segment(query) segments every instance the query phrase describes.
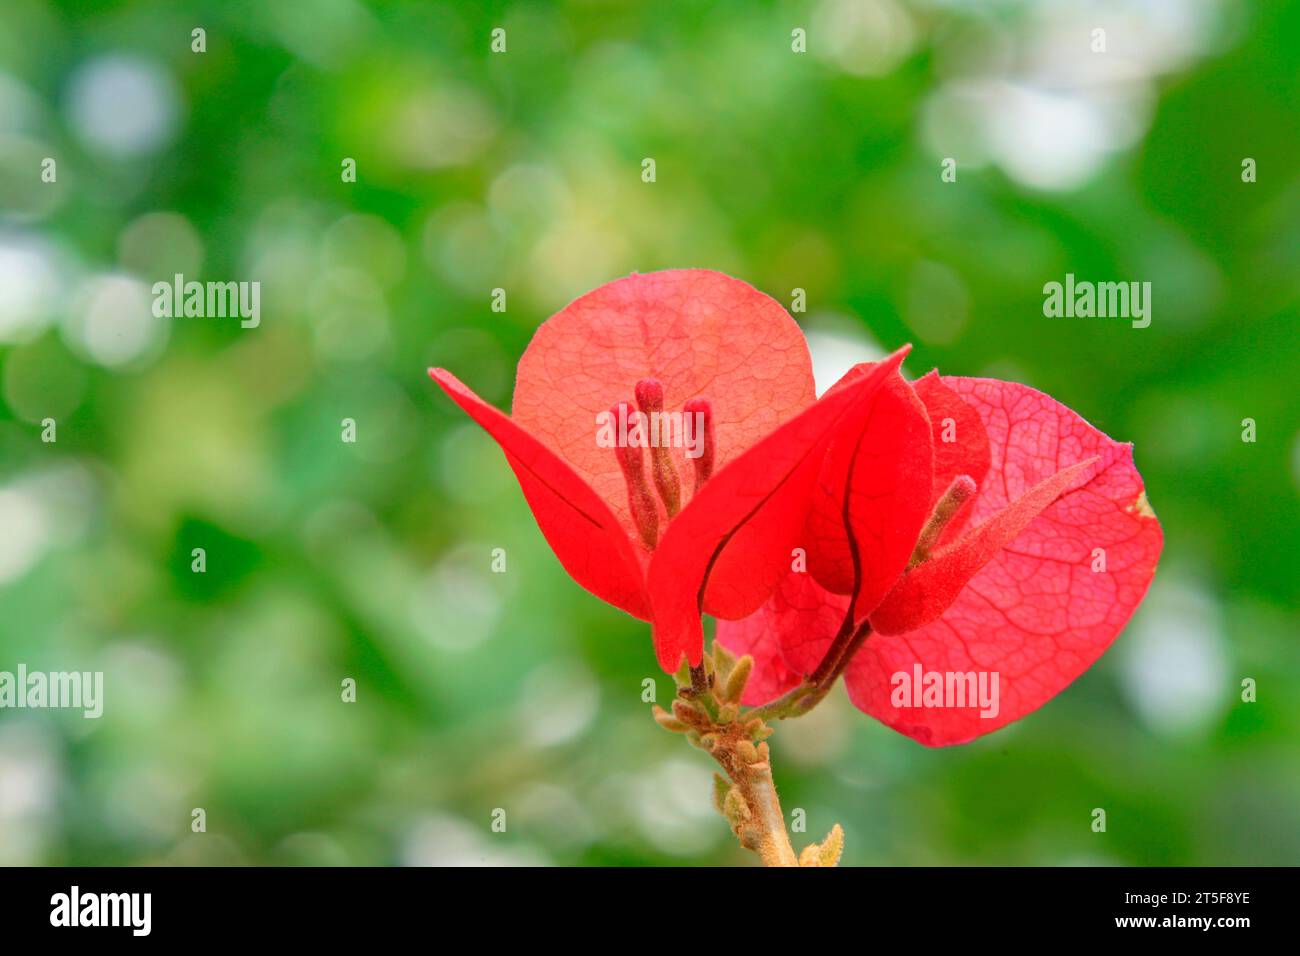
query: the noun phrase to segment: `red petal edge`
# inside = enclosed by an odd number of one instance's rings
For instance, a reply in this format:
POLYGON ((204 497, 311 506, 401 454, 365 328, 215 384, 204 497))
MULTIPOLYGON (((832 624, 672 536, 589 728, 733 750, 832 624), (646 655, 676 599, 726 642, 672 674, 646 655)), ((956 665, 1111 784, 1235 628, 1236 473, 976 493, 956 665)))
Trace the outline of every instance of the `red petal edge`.
MULTIPOLYGON (((854 623, 860 623, 892 588, 905 569, 932 506, 932 429, 924 406, 913 389, 895 369, 873 397, 871 410, 857 428, 839 427, 821 472, 804 534, 808 549, 808 569, 822 586, 839 594, 855 594, 854 623)), ((840 381, 850 380, 853 370, 840 381)))
MULTIPOLYGON (((933 487, 931 509, 959 475, 969 476, 978 487, 982 486, 990 466, 990 452, 987 432, 977 411, 942 381, 935 370, 913 383, 916 394, 924 404, 931 423, 933 442, 933 487)), ((940 546, 956 538, 967 523, 973 510, 972 501, 962 506, 950 520, 939 539, 940 546)))
MULTIPOLYGON (((805 508, 828 446, 844 416, 864 419, 874 404, 868 401, 911 348, 906 346, 883 361, 857 383, 827 395, 770 434, 708 480, 689 507, 677 516, 652 556, 648 576, 656 653, 661 667, 670 674, 677 669, 683 654, 692 666, 699 665, 703 652, 702 609, 705 586, 720 554, 730 540, 768 506, 805 508)), ((770 568, 774 552, 785 550, 784 559, 789 560, 787 542, 753 541, 754 561, 770 568)))
POLYGON ((942 380, 978 411, 989 436, 992 462, 988 480, 982 484, 971 520, 981 523, 1048 477, 1095 455, 1101 457, 1087 483, 1063 493, 976 573, 938 620, 900 635, 873 634, 850 664, 844 678, 851 700, 860 709, 907 736, 932 747, 959 744, 999 728, 1039 708, 1083 673, 1112 643, 1147 592, 1162 548, 1163 532, 1148 504, 1129 444, 1116 443, 1053 398, 1026 386, 993 380, 946 377, 942 380), (998 673, 998 713, 981 717, 980 708, 893 706, 894 677, 913 674, 917 665, 927 674, 998 673), (1097 570, 1099 550, 1104 553, 1105 571, 1097 570))
POLYGON ((447 370, 435 367, 428 372, 449 397, 496 440, 504 452, 542 532, 560 562, 577 583, 601 599, 643 620, 650 620, 641 562, 627 533, 601 497, 561 458, 503 413, 482 400, 447 370))
MULTIPOLYGON (((690 399, 705 398, 711 402, 715 428, 715 471, 724 466, 784 422, 812 404, 815 392, 808 349, 802 330, 780 303, 744 282, 713 270, 685 269, 631 275, 606 283, 574 300, 540 325, 519 361, 511 413, 513 420, 551 448, 601 495, 635 541, 636 530, 629 511, 625 481, 612 450, 594 442, 596 417, 619 401, 632 401, 634 386, 639 379, 654 378, 663 386, 665 411, 676 412, 690 399)), ((693 487, 693 464, 681 447, 668 450, 685 490, 693 487)))

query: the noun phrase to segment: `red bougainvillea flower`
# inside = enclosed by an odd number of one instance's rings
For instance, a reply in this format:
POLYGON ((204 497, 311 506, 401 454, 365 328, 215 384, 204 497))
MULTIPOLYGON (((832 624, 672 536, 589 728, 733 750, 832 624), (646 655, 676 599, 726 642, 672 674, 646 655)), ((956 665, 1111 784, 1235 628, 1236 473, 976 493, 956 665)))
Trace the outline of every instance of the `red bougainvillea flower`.
MULTIPOLYGON (((807 569, 795 567, 759 610, 743 620, 719 623, 717 639, 734 652, 753 654, 756 666, 743 702, 760 705, 804 684, 841 672, 855 706, 911 738, 932 746, 962 743, 1032 712, 1065 688, 1108 648, 1145 594, 1162 548, 1162 534, 1133 463, 1131 445, 1115 442, 1049 396, 1013 382, 930 375, 910 384, 892 370, 862 431, 837 430, 820 475, 806 527, 807 569)), ((842 388, 874 371, 860 365, 835 387, 842 388)))
POLYGON ((808 349, 798 326, 778 303, 739 280, 707 270, 674 270, 619 279, 580 297, 541 325, 520 361, 510 417, 484 402, 447 371, 434 368, 429 373, 448 395, 500 444, 547 541, 575 581, 611 604, 652 623, 658 661, 667 672, 676 671, 683 657, 698 666, 703 653, 702 611, 724 618, 743 618, 758 608, 788 569, 790 551, 800 535, 831 436, 865 412, 868 399, 902 360, 902 351, 816 403, 808 349))

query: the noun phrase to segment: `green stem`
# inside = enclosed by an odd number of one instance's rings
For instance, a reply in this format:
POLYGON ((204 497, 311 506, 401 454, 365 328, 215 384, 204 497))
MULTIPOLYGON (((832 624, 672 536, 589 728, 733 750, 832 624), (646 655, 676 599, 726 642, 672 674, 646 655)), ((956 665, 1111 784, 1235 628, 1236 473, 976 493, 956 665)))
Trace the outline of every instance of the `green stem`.
POLYGON ((710 753, 725 772, 727 780, 715 775, 714 803, 744 847, 756 852, 765 866, 793 867, 810 865, 833 866, 837 863, 844 834, 837 824, 823 844, 814 844, 797 855, 791 845, 771 768, 771 752, 765 739, 773 731, 754 717, 771 716, 794 716, 813 706, 830 689, 805 682, 781 700, 739 716, 737 706, 754 664, 751 656, 733 659, 717 644, 712 657, 696 668, 685 667, 677 674, 679 700, 674 702, 673 717, 655 706, 655 719, 668 730, 685 734, 693 745, 710 753))
POLYGON ((819 682, 821 686, 829 689, 844 671, 853 658, 872 632, 869 622, 865 621, 852 633, 848 641, 844 643, 836 660, 819 682))
POLYGON ((800 715, 810 709, 825 696, 825 691, 806 681, 782 696, 764 705, 750 709, 741 715, 740 720, 746 722, 759 718, 764 720, 783 719, 800 715), (805 706, 803 702, 814 695, 817 697, 805 706))
POLYGON ((793 718, 806 713, 823 700, 871 633, 870 623, 864 622, 856 630, 839 634, 821 662, 810 677, 787 693, 767 704, 746 711, 740 719, 747 721, 758 717, 765 720, 793 718))
POLYGON ((766 760, 746 767, 746 772, 732 779, 739 785, 752 817, 741 826, 739 834, 743 845, 757 853, 765 867, 799 867, 799 861, 790 842, 783 813, 777 794, 770 765, 766 760))

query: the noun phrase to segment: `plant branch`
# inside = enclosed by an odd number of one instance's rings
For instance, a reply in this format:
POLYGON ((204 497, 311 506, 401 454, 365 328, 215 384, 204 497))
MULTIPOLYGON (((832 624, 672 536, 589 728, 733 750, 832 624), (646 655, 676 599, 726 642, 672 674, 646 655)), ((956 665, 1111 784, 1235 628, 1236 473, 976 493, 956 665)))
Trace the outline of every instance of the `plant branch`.
POLYGON ((731 825, 742 846, 757 853, 764 866, 798 866, 798 859, 790 842, 771 770, 770 755, 766 743, 756 748, 746 735, 725 734, 717 738, 712 754, 734 785, 722 796, 720 809, 731 825))
POLYGON ((805 681, 775 700, 747 711, 742 716, 747 720, 757 719, 768 720, 793 718, 805 714, 823 700, 871 633, 870 624, 865 622, 855 630, 842 629, 820 664, 805 681))
MULTIPOLYGON (((837 864, 844 836, 837 824, 823 843, 811 845, 797 856, 789 838, 772 772, 769 747, 765 740, 772 732, 760 714, 768 708, 760 708, 741 714, 738 705, 753 666, 753 659, 747 655, 737 660, 717 644, 698 668, 683 668, 677 677, 678 689, 671 714, 656 705, 653 716, 664 729, 684 734, 693 745, 709 752, 727 776, 715 775, 714 803, 744 847, 757 853, 764 866, 832 866, 837 864)), ((812 707, 827 691, 804 683, 790 705, 791 714, 800 706, 812 707)))
POLYGON ((743 714, 746 720, 759 719, 763 720, 784 719, 801 715, 817 704, 825 694, 819 694, 816 685, 806 681, 780 697, 766 704, 752 708, 743 714))
MULTIPOLYGON (((848 666, 852 659, 872 632, 870 623, 864 620, 860 626, 852 632, 849 638, 840 649, 839 653, 834 662, 818 680, 816 672, 813 677, 814 682, 827 690, 831 687, 848 666)), ((819 665, 819 670, 826 664, 819 665)))
POLYGON ((845 668, 851 655, 851 651, 855 651, 870 632, 870 624, 865 620, 855 630, 852 624, 853 607, 851 603, 845 621, 822 660, 809 678, 809 682, 820 687, 829 687, 845 668))

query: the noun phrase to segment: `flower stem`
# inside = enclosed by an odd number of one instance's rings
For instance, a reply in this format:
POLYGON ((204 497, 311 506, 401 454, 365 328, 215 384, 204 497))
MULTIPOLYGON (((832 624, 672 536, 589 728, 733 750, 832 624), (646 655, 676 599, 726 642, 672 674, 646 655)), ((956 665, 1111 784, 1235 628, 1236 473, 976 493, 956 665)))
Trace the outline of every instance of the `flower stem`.
MULTIPOLYGON (((813 676, 812 680, 827 691, 844 671, 857 652, 870 635, 872 630, 869 622, 864 620, 860 626, 850 634, 848 638, 838 650, 837 656, 824 673, 820 673, 827 662, 825 659, 813 676)), ((827 661, 832 656, 828 652, 827 661)))
POLYGON ((820 663, 809 678, 810 683, 828 689, 843 671, 853 655, 871 631, 869 622, 864 620, 855 630, 847 619, 820 663))
POLYGON ((801 715, 818 703, 824 694, 818 694, 818 688, 812 683, 805 681, 777 699, 744 712, 742 716, 745 720, 761 719, 765 721, 775 719, 783 719, 801 715))
POLYGON ((824 687, 803 683, 783 699, 784 709, 774 707, 779 701, 741 714, 739 703, 753 667, 753 658, 747 655, 735 660, 720 644, 715 644, 712 654, 695 667, 684 666, 675 676, 677 691, 670 713, 657 705, 653 709, 655 720, 667 731, 684 734, 689 743, 711 754, 727 776, 714 775, 714 803, 744 847, 756 852, 764 866, 835 866, 843 845, 843 831, 836 825, 823 843, 813 844, 797 855, 791 845, 772 772, 767 737, 772 733, 763 716, 793 716, 811 707, 824 696, 834 679, 824 687))
POLYGON ((722 751, 719 747, 713 754, 733 782, 743 803, 738 804, 737 819, 733 819, 733 829, 742 845, 758 854, 765 867, 794 867, 799 865, 798 859, 790 842, 775 785, 769 759, 747 764, 742 762, 734 751, 722 751))
POLYGON ((805 714, 823 700, 862 645, 871 634, 870 624, 864 621, 856 630, 843 630, 837 637, 820 664, 805 681, 780 697, 766 704, 750 709, 743 714, 743 719, 750 720, 757 718, 765 720, 793 718, 805 714))

